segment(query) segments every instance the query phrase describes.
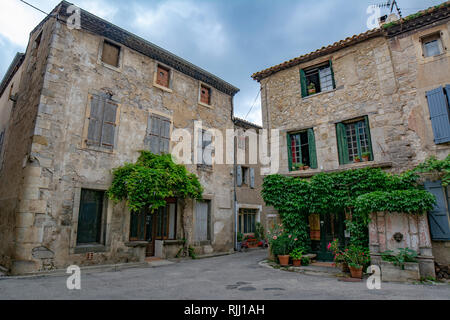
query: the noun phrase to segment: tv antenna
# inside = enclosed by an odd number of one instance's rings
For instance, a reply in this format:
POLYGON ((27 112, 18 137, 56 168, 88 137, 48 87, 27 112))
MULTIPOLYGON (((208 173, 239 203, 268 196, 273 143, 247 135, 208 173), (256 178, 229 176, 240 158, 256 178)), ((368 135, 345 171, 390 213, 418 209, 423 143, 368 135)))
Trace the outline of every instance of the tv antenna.
POLYGON ((394 6, 400 18, 402 18, 402 16, 401 9, 398 7, 397 0, 392 0, 394 1, 389 0, 386 3, 375 5, 379 8, 390 8, 390 13, 392 13, 394 9, 394 6))

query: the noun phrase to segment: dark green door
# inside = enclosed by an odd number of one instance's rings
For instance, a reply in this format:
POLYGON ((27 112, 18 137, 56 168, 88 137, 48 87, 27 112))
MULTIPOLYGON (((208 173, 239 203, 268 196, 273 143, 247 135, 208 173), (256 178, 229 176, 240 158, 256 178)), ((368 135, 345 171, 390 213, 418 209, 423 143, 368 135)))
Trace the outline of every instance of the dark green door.
POLYGON ((90 190, 83 189, 81 193, 80 211, 78 221, 77 244, 84 244, 101 243, 101 234, 102 218, 103 204, 104 192, 100 191, 90 190))
POLYGON ((317 260, 322 261, 333 261, 333 255, 327 248, 328 244, 335 239, 338 239, 340 243, 344 243, 344 223, 345 217, 344 213, 339 213, 337 214, 322 214, 320 218, 320 246, 318 246, 317 256, 317 260))

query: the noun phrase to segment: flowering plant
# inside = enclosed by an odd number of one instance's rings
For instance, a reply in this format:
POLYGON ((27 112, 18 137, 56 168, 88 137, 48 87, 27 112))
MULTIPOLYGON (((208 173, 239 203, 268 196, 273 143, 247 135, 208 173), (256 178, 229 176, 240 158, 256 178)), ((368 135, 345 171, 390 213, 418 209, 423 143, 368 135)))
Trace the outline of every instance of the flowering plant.
POLYGON ((269 237, 269 241, 271 250, 274 255, 288 255, 296 245, 298 239, 291 235, 285 232, 281 224, 276 226, 272 230, 268 232, 269 237))
POLYGON ((351 245, 349 248, 344 251, 344 256, 346 261, 349 265, 351 267, 357 268, 361 268, 370 263, 370 257, 368 249, 358 246, 351 245))
POLYGON ((339 247, 339 242, 336 238, 335 240, 328 244, 327 249, 333 253, 334 255, 334 260, 335 264, 341 263, 345 263, 346 261, 344 252, 341 251, 339 247))

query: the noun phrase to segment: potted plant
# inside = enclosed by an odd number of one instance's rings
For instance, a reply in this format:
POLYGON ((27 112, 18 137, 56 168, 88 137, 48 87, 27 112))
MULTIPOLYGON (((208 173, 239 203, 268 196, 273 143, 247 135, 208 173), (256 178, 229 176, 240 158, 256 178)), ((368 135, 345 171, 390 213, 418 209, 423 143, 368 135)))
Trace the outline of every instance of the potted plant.
POLYGON ((354 162, 361 162, 361 158, 359 156, 355 156, 354 158, 354 162))
POLYGON ((236 250, 240 252, 242 248, 243 234, 240 232, 238 232, 237 237, 236 250))
POLYGON ((316 89, 315 84, 311 82, 308 86, 307 89, 308 87, 308 94, 311 95, 316 93, 316 89))
POLYGON ((282 231, 278 234, 274 234, 270 240, 270 244, 273 255, 278 257, 280 265, 283 266, 287 266, 289 265, 289 261, 290 255, 289 255, 291 247, 291 237, 282 231))
POLYGON ((357 278, 361 279, 363 274, 363 270, 364 266, 368 264, 370 260, 368 250, 361 247, 352 245, 344 251, 344 256, 349 266, 352 279, 353 278, 357 278))
POLYGON ((339 245, 339 243, 337 239, 336 239, 329 243, 327 249, 332 252, 334 255, 334 262, 336 266, 341 268, 342 272, 350 272, 350 270, 347 262, 346 261, 344 253, 340 250, 339 245))
POLYGON ((295 248, 290 254, 291 259, 292 258, 294 268, 295 267, 300 267, 301 265, 303 254, 303 252, 301 248, 295 248))
POLYGON ((304 170, 304 166, 305 167, 303 163, 297 163, 293 164, 293 169, 296 170, 304 170))
POLYGON ((362 158, 364 162, 365 162, 369 161, 370 157, 370 152, 366 152, 362 153, 362 158))
POLYGON ((259 240, 253 235, 248 235, 245 237, 245 241, 248 248, 257 248, 259 244, 259 240))

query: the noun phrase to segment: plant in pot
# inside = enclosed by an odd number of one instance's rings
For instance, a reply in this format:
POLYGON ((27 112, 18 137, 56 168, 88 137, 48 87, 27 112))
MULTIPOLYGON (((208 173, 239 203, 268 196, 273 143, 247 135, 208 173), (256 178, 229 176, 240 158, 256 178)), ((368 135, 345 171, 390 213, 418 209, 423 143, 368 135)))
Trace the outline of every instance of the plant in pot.
POLYGON ((315 84, 311 82, 308 86, 307 89, 308 87, 308 94, 311 95, 316 93, 316 89, 315 84))
POLYGON ((292 257, 293 262, 293 266, 296 267, 300 267, 301 265, 303 254, 303 252, 301 248, 295 248, 290 254, 291 259, 292 257))
POLYGON ((300 170, 304 170, 305 165, 302 163, 297 163, 293 164, 293 170, 297 171, 300 170))
POLYGON ((361 279, 363 274, 363 268, 369 263, 370 259, 368 249, 361 247, 352 245, 344 251, 344 256, 349 266, 352 279, 353 278, 357 278, 361 279))
POLYGON ((363 153, 362 154, 362 158, 364 162, 365 162, 369 161, 371 153, 370 155, 370 152, 365 152, 363 153))
POLYGON ((259 243, 259 240, 253 235, 248 235, 245 237, 245 241, 246 243, 248 248, 257 248, 259 243))
POLYGON ((354 162, 361 162, 361 158, 359 156, 355 156, 354 158, 354 162))
POLYGON ((237 237, 236 250, 240 252, 242 248, 243 234, 240 232, 238 232, 237 237))
POLYGON ((347 262, 346 261, 344 253, 340 250, 339 243, 340 242, 336 239, 329 243, 327 249, 332 252, 334 255, 334 262, 336 266, 341 268, 342 272, 350 272, 350 270, 347 262))
POLYGON ((277 235, 273 235, 271 239, 270 240, 270 244, 273 255, 278 257, 281 266, 287 266, 289 265, 289 261, 290 255, 289 255, 291 247, 291 238, 285 233, 281 232, 281 233, 277 235))

